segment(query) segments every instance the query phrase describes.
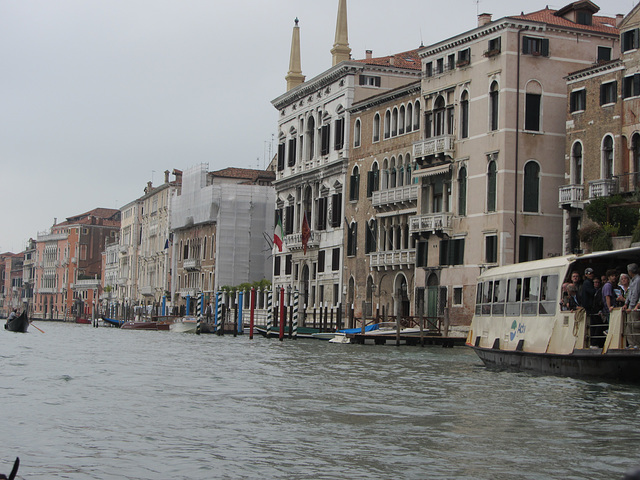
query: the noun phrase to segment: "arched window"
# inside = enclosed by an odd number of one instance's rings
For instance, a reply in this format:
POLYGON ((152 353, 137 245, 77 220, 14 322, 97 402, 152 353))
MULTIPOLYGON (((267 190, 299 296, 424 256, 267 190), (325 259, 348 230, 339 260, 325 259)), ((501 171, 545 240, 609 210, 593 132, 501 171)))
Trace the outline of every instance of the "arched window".
POLYGON ((469 96, 466 90, 462 95, 460 103, 460 138, 468 138, 469 134, 469 96))
POLYGON ((353 168, 352 174, 350 178, 350 187, 349 200, 353 201, 358 200, 359 196, 359 183, 360 177, 358 165, 353 168))
POLYGON ((410 102, 407 106, 406 117, 406 131, 407 133, 412 131, 413 115, 413 107, 411 103, 410 102))
POLYGON ((572 185, 582 185, 583 181, 583 153, 582 144, 579 142, 575 142, 572 149, 571 181, 572 185))
POLYGON ((387 158, 385 158, 383 162, 382 170, 381 175, 381 190, 385 190, 389 188, 389 163, 387 158))
POLYGON ((443 96, 439 96, 436 100, 434 106, 434 136, 442 136, 445 132, 445 104, 443 96))
POLYGON ((497 182, 497 169, 495 161, 491 160, 488 165, 487 176, 487 212, 496 212, 497 182))
POLYGON ((420 128, 420 118, 422 114, 421 109, 421 105, 420 101, 416 101, 414 107, 414 112, 413 119, 414 117, 413 126, 413 130, 417 132, 420 128))
POLYGON ((315 121, 313 116, 310 116, 308 121, 307 130, 307 141, 306 141, 308 152, 308 157, 307 155, 308 160, 313 160, 315 152, 315 121))
POLYGON ((405 117, 406 113, 404 105, 403 104, 400 108, 399 112, 398 125, 398 134, 402 135, 405 131, 405 117))
POLYGON ((528 131, 540 131, 541 127, 540 122, 541 122, 542 94, 542 87, 540 83, 536 81, 530 81, 527 85, 525 99, 525 120, 524 128, 528 131))
POLYGON ((392 189, 396 187, 396 164, 395 157, 392 157, 390 164, 389 175, 389 181, 388 188, 392 189))
POLYGON ((494 131, 498 130, 498 122, 499 100, 499 88, 497 82, 494 81, 491 85, 489 96, 489 119, 490 131, 494 131))
POLYGON ((374 162, 371 169, 368 173, 367 186, 367 197, 371 197, 374 192, 379 190, 379 170, 378 163, 374 162))
POLYGON ((407 153, 405 162, 407 166, 406 171, 406 185, 411 185, 412 177, 412 172, 411 159, 410 154, 407 153))
POLYGON ((392 115, 392 127, 391 136, 395 137, 398 133, 398 109, 394 107, 392 115))
POLYGON ((398 171, 396 179, 397 186, 400 187, 404 185, 404 168, 403 157, 401 154, 398 158, 398 171))
POLYGON ((377 236, 377 222, 375 218, 370 220, 367 224, 367 229, 365 243, 365 253, 369 253, 377 251, 376 250, 377 236))
POLYGON ((373 142, 378 142, 380 139, 380 116, 377 112, 374 117, 373 124, 373 142))
POLYGON ((540 168, 537 162, 533 161, 530 161, 525 164, 524 171, 524 184, 523 207, 523 212, 539 212, 540 168))
POLYGON ((462 167, 459 171, 458 176, 458 214, 461 216, 466 216, 467 191, 467 172, 466 167, 462 167))
POLYGON ((357 222, 352 222, 348 227, 347 250, 347 256, 355 256, 357 249, 357 222))
POLYGON ((357 119, 355 123, 354 130, 354 147, 359 147, 361 142, 361 126, 360 119, 357 119))
POLYGON ((603 140, 602 145, 602 179, 610 179, 614 176, 613 153, 613 139, 610 135, 606 135, 603 140))
POLYGON ((384 138, 386 139, 390 138, 391 128, 391 115, 390 111, 386 111, 385 115, 384 126, 384 138))

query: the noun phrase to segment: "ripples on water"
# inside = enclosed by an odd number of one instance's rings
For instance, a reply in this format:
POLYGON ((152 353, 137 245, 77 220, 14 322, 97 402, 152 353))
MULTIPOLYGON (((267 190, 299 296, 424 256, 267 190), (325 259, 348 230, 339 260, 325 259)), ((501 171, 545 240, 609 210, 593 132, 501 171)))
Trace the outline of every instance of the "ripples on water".
POLYGON ((343 345, 307 340, 281 342, 260 338, 145 332, 39 322, 44 334, 34 331, 24 335, 0 331, 0 395, 3 438, 0 447, 0 472, 8 473, 16 455, 21 457, 19 476, 29 479, 387 479, 462 478, 485 479, 619 479, 627 469, 640 464, 639 388, 635 386, 486 370, 472 351, 462 348, 371 346, 343 345))

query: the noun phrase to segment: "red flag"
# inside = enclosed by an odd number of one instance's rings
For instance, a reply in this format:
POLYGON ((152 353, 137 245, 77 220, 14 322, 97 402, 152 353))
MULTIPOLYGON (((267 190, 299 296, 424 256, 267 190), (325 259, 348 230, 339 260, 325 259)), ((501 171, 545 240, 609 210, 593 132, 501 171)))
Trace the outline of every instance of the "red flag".
POLYGON ((306 256, 308 242, 310 238, 311 234, 310 228, 307 219, 306 211, 304 214, 302 228, 301 237, 303 248, 303 252, 306 256))

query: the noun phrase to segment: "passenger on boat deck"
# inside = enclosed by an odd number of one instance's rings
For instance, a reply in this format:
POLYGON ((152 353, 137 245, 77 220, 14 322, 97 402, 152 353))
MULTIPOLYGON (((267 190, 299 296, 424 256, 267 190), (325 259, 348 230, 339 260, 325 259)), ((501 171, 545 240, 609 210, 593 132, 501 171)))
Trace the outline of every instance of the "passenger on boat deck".
POLYGON ((595 290, 591 309, 593 314, 599 314, 603 309, 602 285, 601 281, 599 277, 594 277, 593 282, 594 288, 595 290))
POLYGON ((567 298, 566 296, 561 310, 570 311, 575 311, 580 306, 580 301, 578 297, 578 290, 574 284, 569 284, 567 287, 567 298))
POLYGON ((593 269, 589 267, 590 268, 586 268, 584 273, 585 279, 582 285, 582 289, 578 291, 580 291, 580 295, 581 305, 584 307, 588 314, 595 313, 597 312, 593 312, 593 304, 596 291, 594 285, 594 281, 595 275, 593 269))
POLYGON ((637 310, 638 306, 638 299, 640 295, 640 276, 638 273, 638 266, 635 262, 627 266, 627 270, 631 278, 631 281, 628 290, 623 310, 637 310))
POLYGON ((577 271, 573 271, 571 274, 571 283, 575 285, 577 289, 578 293, 579 292, 582 285, 582 280, 580 275, 577 271))
POLYGON ((11 321, 12 320, 18 316, 17 313, 17 308, 14 308, 7 319, 7 321, 11 321))
POLYGON ((608 318, 611 310, 616 307, 616 296, 614 290, 616 282, 617 276, 617 272, 613 269, 609 269, 606 273, 607 279, 608 279, 602 289, 602 298, 603 304, 602 313, 608 318))
POLYGON ((622 272, 619 277, 619 282, 617 288, 615 289, 616 295, 616 306, 620 307, 624 306, 630 282, 630 278, 628 274, 622 272))

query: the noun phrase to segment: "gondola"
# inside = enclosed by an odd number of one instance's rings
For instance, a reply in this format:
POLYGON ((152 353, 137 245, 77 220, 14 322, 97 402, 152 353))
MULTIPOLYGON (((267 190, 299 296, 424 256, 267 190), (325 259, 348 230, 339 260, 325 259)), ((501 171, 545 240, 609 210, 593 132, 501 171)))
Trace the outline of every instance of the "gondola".
POLYGON ((25 310, 19 316, 7 321, 4 327, 7 330, 14 332, 26 333, 29 325, 29 321, 25 310))

